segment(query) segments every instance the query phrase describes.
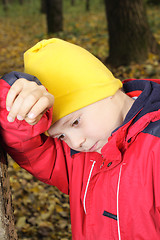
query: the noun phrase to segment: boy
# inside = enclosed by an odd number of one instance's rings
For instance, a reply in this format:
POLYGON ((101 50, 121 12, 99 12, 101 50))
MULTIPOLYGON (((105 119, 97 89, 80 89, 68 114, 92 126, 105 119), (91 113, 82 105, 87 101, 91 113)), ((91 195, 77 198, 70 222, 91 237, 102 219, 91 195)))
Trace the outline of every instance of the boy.
POLYGON ((159 80, 127 80, 123 85, 123 89, 127 94, 120 90, 122 85, 101 62, 85 50, 77 46, 58 39, 51 39, 42 41, 26 52, 24 58, 26 74, 13 72, 3 77, 0 86, 2 93, 0 97, 0 116, 1 134, 3 138, 5 148, 17 163, 43 182, 56 186, 63 192, 70 195, 70 201, 72 232, 73 240, 84 240, 120 239, 129 240, 134 239, 156 240, 160 239, 160 194, 159 186, 160 176, 159 172, 160 166, 159 156, 160 142, 160 89, 159 80), (48 129, 49 138, 43 133, 48 129), (40 82, 50 91, 47 92, 40 82), (32 76, 27 74, 35 75, 38 79, 32 76), (51 108, 53 104, 53 114, 51 108))

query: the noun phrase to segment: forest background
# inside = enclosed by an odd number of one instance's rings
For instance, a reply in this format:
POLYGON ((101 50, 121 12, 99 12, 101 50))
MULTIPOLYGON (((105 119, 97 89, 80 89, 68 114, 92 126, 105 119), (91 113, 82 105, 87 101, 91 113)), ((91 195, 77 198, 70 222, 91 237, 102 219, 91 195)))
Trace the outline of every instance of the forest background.
MULTIPOLYGON (((52 37, 58 37, 79 45, 85 48, 91 52, 104 62, 109 53, 109 48, 108 39, 109 35, 105 12, 105 8, 103 0, 94 0, 90 1, 90 10, 86 9, 86 0, 75 0, 73 5, 73 0, 63 0, 63 31, 52 34, 47 34, 46 16, 41 10, 41 0, 13 0, 7 5, 7 9, 4 9, 3 0, 0 0, 0 77, 11 71, 19 71, 23 72, 23 53, 29 48, 42 39, 46 39, 52 37)), ((27 240, 28 239, 36 240, 40 239, 49 240, 53 239, 60 240, 64 240, 71 239, 71 229, 69 211, 69 201, 67 196, 59 192, 55 187, 44 184, 37 180, 24 170, 19 167, 16 163, 9 159, 9 170, 16 227, 19 239, 27 240)), ((108 66, 115 76, 122 80, 128 78, 160 78, 160 60, 159 56, 149 52, 147 60, 140 64, 134 63, 123 66, 116 67, 108 66)), ((152 4, 147 3, 147 16, 150 28, 159 45, 160 43, 160 4, 155 0, 151 0, 152 4)))

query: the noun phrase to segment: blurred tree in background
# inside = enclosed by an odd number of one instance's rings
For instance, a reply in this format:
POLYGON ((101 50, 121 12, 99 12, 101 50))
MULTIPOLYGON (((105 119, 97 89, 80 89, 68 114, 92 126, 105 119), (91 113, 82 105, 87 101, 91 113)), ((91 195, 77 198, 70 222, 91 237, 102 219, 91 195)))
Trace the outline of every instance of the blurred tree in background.
POLYGON ((90 9, 90 0, 86 0, 86 11, 89 11, 90 9))
POLYGON ((147 3, 155 5, 160 5, 160 1, 158 0, 147 0, 147 3))
POLYGON ((106 12, 108 22, 109 42, 109 56, 106 62, 113 66, 128 65, 133 62, 141 63, 148 58, 148 53, 150 52, 160 54, 160 46, 156 41, 150 29, 147 19, 146 13, 145 4, 144 0, 115 0, 109 1, 111 0, 105 0, 106 12))
POLYGON ((62 0, 42 0, 42 3, 43 13, 46 13, 47 25, 48 33, 55 33, 61 31, 63 31, 63 15, 62 4, 62 0))
POLYGON ((3 4, 4 11, 7 11, 8 5, 8 0, 2 0, 2 4, 3 4))
POLYGON ((40 12, 42 13, 46 13, 46 0, 41 0, 41 5, 40 12))
MULTIPOLYGON (((111 0, 113 1, 107 0, 99 1, 99 5, 103 6, 104 11, 106 14, 107 21, 102 24, 107 27, 106 32, 109 36, 109 40, 106 38, 109 44, 109 53, 106 59, 105 63, 115 67, 122 65, 128 65, 133 62, 137 63, 141 63, 147 59, 150 52, 156 54, 160 54, 160 47, 151 31, 148 21, 145 4, 147 3, 158 4, 159 0, 111 0)), ((41 0, 41 6, 40 11, 45 14, 46 18, 47 33, 52 34, 64 31, 63 17, 65 10, 63 6, 63 0, 41 0)), ((75 10, 76 5, 84 5, 85 10, 89 12, 91 8, 95 1, 85 0, 86 1, 65 0, 73 6, 75 10)), ((17 2, 22 5, 25 2, 22 0, 1 0, 3 4, 5 10, 7 11, 9 5, 17 2)), ((72 17, 70 14, 70 19, 72 22, 72 17)))
POLYGON ((75 0, 71 0, 71 5, 74 6, 75 4, 75 0))

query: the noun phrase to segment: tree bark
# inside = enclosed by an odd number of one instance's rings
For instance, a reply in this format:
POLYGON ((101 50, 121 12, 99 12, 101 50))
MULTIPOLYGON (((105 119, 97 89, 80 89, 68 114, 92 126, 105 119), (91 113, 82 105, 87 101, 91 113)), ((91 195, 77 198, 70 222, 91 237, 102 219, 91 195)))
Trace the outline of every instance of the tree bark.
POLYGON ((86 11, 90 11, 90 0, 86 0, 86 11))
POLYGON ((147 0, 147 3, 155 5, 159 5, 160 3, 160 1, 158 0, 147 0))
POLYGON ((20 5, 23 5, 24 3, 24 1, 23 0, 19 0, 20 5))
POLYGON ((8 0, 2 0, 3 7, 4 11, 7 11, 8 9, 8 0))
POLYGON ((133 62, 140 63, 146 60, 150 51, 154 53, 160 53, 160 48, 155 39, 149 27, 146 14, 145 5, 143 0, 115 0, 109 1, 111 0, 105 0, 106 14, 108 22, 109 40, 109 56, 105 62, 113 66, 128 65, 133 62))
POLYGON ((74 6, 75 4, 75 0, 71 0, 71 5, 74 6))
POLYGON ((17 240, 17 234, 15 230, 13 212, 12 203, 10 187, 8 174, 7 171, 7 159, 5 154, 0 145, 0 239, 3 240, 17 240))
POLYGON ((46 13, 47 21, 48 33, 55 33, 63 30, 63 17, 62 4, 62 0, 45 0, 46 6, 46 13))
POLYGON ((44 14, 46 14, 46 0, 41 0, 41 7, 40 12, 44 14))

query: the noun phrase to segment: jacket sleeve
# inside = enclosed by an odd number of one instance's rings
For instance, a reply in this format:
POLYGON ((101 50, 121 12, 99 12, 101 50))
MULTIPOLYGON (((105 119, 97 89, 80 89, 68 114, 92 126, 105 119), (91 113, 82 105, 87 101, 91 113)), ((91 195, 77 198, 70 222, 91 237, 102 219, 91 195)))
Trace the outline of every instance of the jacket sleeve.
MULTIPOLYGON (((25 169, 37 178, 42 181, 48 184, 57 186, 64 193, 68 194, 69 190, 69 183, 68 168, 70 167, 67 162, 70 158, 69 164, 71 164, 70 149, 66 144, 59 140, 55 140, 50 137, 48 137, 43 133, 51 126, 52 116, 52 109, 50 109, 45 113, 41 119, 36 125, 32 126, 26 123, 25 120, 21 121, 16 119, 13 123, 8 122, 7 117, 8 113, 6 109, 6 97, 10 86, 5 77, 0 80, 0 131, 2 146, 8 153, 21 167, 25 169)), ((10 76, 9 79, 13 85, 14 79, 12 82, 10 76)))

